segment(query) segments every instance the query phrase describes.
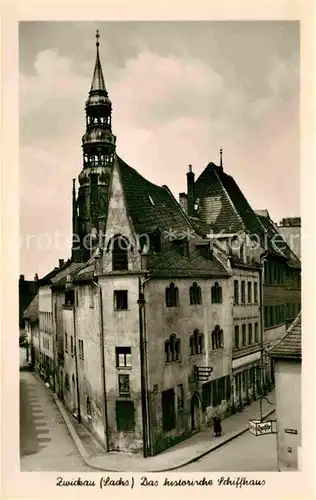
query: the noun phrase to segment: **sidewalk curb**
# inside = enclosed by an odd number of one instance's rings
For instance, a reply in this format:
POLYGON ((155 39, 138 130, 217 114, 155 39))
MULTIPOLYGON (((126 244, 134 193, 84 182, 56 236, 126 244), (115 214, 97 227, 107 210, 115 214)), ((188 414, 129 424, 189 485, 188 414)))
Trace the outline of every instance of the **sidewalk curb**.
MULTIPOLYGON (((131 472, 127 470, 115 469, 107 469, 98 467, 92 463, 92 457, 89 457, 68 415, 67 411, 57 397, 57 394, 53 393, 54 400, 62 416, 74 442, 82 459, 87 465, 96 470, 117 473, 131 472)), ((143 472, 152 473, 167 472, 179 469, 191 463, 195 462, 224 445, 248 431, 248 426, 232 434, 219 443, 212 446, 207 450, 182 463, 167 469, 146 470, 134 471, 137 472, 143 472)), ((275 408, 263 415, 264 419, 271 415, 275 410, 275 408)))

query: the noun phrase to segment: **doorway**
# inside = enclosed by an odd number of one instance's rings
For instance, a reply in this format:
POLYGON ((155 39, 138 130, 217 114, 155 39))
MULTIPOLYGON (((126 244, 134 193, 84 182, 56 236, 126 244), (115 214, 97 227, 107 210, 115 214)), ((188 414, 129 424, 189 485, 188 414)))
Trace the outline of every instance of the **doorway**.
POLYGON ((193 431, 195 431, 199 430, 200 426, 200 404, 198 396, 195 393, 192 397, 191 402, 191 427, 193 431))

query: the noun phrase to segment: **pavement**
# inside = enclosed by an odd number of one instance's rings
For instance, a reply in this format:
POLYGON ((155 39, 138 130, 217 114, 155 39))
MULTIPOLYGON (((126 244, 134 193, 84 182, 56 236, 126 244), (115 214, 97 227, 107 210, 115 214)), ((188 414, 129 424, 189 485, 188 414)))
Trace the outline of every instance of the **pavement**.
MULTIPOLYGON (((179 469, 198 460, 248 431, 249 419, 260 419, 260 401, 258 400, 247 406, 244 410, 229 417, 222 421, 222 427, 223 431, 221 437, 214 437, 213 428, 197 433, 190 437, 153 457, 144 458, 140 455, 115 452, 108 452, 102 451, 100 446, 86 428, 71 416, 54 393, 54 398, 57 406, 84 462, 92 468, 109 472, 165 472, 179 469)), ((263 399, 262 406, 263 419, 269 417, 275 411, 275 407, 263 399)), ((273 390, 267 396, 268 400, 273 404, 275 395, 273 390)), ((253 439, 261 439, 254 436, 253 439)))

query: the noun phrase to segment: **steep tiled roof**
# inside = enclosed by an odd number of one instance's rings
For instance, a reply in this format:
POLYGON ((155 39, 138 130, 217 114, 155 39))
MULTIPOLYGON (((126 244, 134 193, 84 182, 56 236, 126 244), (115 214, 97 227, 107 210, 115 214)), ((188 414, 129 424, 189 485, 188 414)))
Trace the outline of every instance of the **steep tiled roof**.
POLYGON ((148 181, 135 170, 127 165, 122 159, 118 158, 120 174, 124 191, 128 213, 138 234, 149 233, 158 227, 163 239, 161 252, 148 255, 148 268, 152 275, 180 277, 189 276, 228 276, 227 271, 215 257, 211 260, 207 259, 191 243, 188 258, 182 255, 174 240, 188 236, 189 242, 193 239, 198 237, 194 226, 166 186, 158 186, 148 181))
POLYGON ((39 301, 39 297, 38 292, 37 294, 33 299, 25 311, 24 310, 23 317, 24 319, 28 319, 30 322, 34 322, 38 320, 38 313, 39 301))
POLYGON ((53 277, 51 281, 54 287, 64 287, 66 283, 67 275, 72 275, 70 276, 74 277, 76 273, 87 265, 86 263, 77 263, 69 261, 68 260, 67 266, 66 266, 62 269, 60 269, 58 273, 53 277))
POLYGON ((210 196, 217 199, 217 204, 220 208, 215 220, 212 223, 212 229, 219 232, 223 230, 227 232, 237 232, 245 230, 245 226, 243 221, 232 202, 228 192, 227 192, 219 175, 219 168, 213 163, 209 163, 196 181, 195 184, 195 198, 202 200, 210 196))
POLYGON ((71 261, 70 262, 70 259, 64 263, 61 267, 56 267, 46 275, 38 281, 40 286, 52 284, 53 280, 53 279, 59 272, 68 267, 71 261))
POLYGON ((300 312, 294 321, 287 331, 285 335, 272 347, 268 351, 271 357, 276 358, 292 359, 296 359, 301 360, 302 356, 301 335, 301 314, 300 312))

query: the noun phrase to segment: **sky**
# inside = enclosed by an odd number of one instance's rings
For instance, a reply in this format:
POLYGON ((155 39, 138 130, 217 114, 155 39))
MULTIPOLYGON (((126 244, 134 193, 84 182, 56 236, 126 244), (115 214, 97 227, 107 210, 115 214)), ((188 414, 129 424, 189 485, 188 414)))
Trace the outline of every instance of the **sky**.
POLYGON ((197 178, 209 162, 219 163, 219 149, 223 148, 224 170, 234 177, 253 209, 267 209, 275 223, 285 217, 300 216, 300 137, 299 132, 300 58, 299 23, 295 21, 256 21, 70 22, 20 22, 19 36, 20 164, 20 273, 31 280, 36 272, 42 276, 58 265, 58 258, 70 258, 71 236, 71 203, 72 179, 77 178, 82 167, 81 140, 85 130, 85 103, 90 89, 96 53, 95 30, 100 31, 100 56, 107 89, 113 106, 112 129, 117 138, 117 153, 131 166, 152 182, 169 187, 177 199, 179 193, 186 190, 186 173, 191 163, 197 178))

